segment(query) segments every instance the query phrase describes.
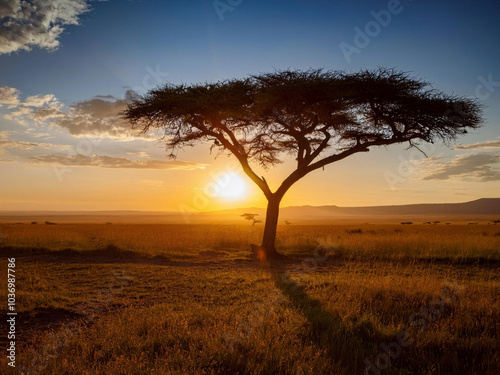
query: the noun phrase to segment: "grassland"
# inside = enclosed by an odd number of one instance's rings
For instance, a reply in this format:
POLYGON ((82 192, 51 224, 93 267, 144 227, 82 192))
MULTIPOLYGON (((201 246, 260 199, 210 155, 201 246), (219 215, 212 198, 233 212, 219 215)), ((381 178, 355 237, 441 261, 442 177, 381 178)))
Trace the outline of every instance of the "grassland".
MULTIPOLYGON (((249 243, 258 243, 263 228, 247 225, 116 225, 94 224, 29 225, 0 224, 0 250, 4 272, 7 257, 16 257, 18 322, 17 361, 25 373, 50 374, 362 374, 371 362, 370 374, 496 374, 500 365, 498 326, 500 319, 499 283, 500 247, 500 225, 292 225, 279 227, 278 249, 288 256, 288 261, 272 264, 260 263, 249 258, 249 243), (392 365, 384 369, 384 347, 392 365)), ((0 372, 9 373, 4 355, 0 361, 0 372)), ((7 282, 5 276, 0 281, 3 300, 7 282)))

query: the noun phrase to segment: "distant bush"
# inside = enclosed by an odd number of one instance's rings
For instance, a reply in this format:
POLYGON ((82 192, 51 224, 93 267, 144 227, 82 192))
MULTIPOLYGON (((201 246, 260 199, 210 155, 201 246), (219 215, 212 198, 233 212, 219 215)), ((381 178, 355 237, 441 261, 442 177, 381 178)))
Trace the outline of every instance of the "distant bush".
POLYGON ((56 223, 48 221, 45 221, 45 224, 48 225, 56 225, 56 223))
POLYGON ((401 222, 402 225, 411 225, 414 223, 412 222, 401 222))
POLYGON ((38 224, 36 221, 34 221, 30 223, 33 225, 38 224))
POLYGON ((345 233, 350 234, 361 234, 363 233, 362 229, 358 228, 359 229, 345 230, 345 233))

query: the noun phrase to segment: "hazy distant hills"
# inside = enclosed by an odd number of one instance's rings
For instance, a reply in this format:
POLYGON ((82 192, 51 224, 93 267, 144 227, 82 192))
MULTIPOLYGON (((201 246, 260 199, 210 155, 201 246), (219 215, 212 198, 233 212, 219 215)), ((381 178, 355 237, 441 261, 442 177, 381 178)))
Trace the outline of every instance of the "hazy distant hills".
POLYGON ((408 215, 500 215, 500 198, 484 198, 473 201, 462 203, 438 204, 418 204, 406 205, 384 206, 358 207, 319 206, 319 207, 304 206, 296 207, 287 207, 282 209, 282 214, 296 215, 327 216, 357 216, 408 215))
MULTIPOLYGON (((300 206, 282 207, 280 214, 280 221, 289 220, 294 223, 307 222, 315 223, 363 220, 373 219, 389 221, 408 220, 414 219, 427 221, 446 217, 451 219, 462 220, 487 220, 487 216, 493 219, 500 219, 500 198, 484 198, 473 201, 462 203, 434 204, 420 204, 385 206, 356 207, 320 206, 300 206)), ((265 216, 265 208, 240 208, 213 212, 192 212, 188 213, 170 212, 126 211, 59 212, 38 211, 34 212, 0 212, 0 222, 33 222, 42 223, 46 221, 63 222, 130 223, 134 222, 143 223, 210 223, 214 224, 225 223, 245 223, 244 219, 240 215, 244 213, 252 213, 259 214, 259 219, 263 220, 265 216)))
MULTIPOLYGON (((397 217, 402 219, 414 216, 425 217, 441 217, 445 216, 452 217, 462 216, 473 217, 487 215, 489 216, 500 215, 500 198, 484 198, 473 201, 462 203, 424 204, 399 205, 385 206, 351 207, 341 207, 333 205, 325 206, 297 206, 283 207, 280 212, 280 219, 299 220, 303 221, 320 220, 361 219, 371 217, 383 218, 384 217, 397 217)), ((250 213, 256 213, 265 218, 265 209, 252 208, 221 211, 219 212, 227 215, 247 212, 250 213)))

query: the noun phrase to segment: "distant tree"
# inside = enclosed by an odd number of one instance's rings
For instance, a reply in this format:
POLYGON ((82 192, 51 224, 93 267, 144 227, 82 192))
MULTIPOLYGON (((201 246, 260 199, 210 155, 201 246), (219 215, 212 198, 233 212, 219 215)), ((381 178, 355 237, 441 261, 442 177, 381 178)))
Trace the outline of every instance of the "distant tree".
POLYGON ((397 143, 408 143, 410 147, 418 147, 418 142, 451 141, 480 125, 482 112, 477 102, 466 98, 447 95, 430 88, 427 82, 410 77, 407 73, 382 68, 377 70, 365 70, 355 73, 319 70, 296 71, 288 70, 204 84, 169 84, 153 90, 130 104, 124 115, 135 127, 145 132, 152 128, 163 130, 167 149, 171 157, 175 158, 180 148, 208 142, 212 149, 235 156, 248 176, 262 191, 268 202, 263 239, 260 247, 267 258, 281 258, 275 247, 280 202, 292 185, 308 174, 357 153, 369 151, 372 147, 385 146, 397 143), (295 156, 296 167, 277 189, 272 190, 265 178, 256 173, 253 165, 257 164, 266 169, 282 162, 286 154, 295 156))
POLYGON ((408 222, 410 221, 406 222, 401 222, 402 225, 411 225, 414 223, 412 222, 408 222))
POLYGON ((241 215, 239 215, 247 220, 252 221, 252 225, 255 225, 257 223, 261 223, 262 221, 255 218, 260 215, 257 214, 245 213, 241 215))
POLYGON ((291 222, 287 220, 285 220, 285 223, 287 226, 292 224, 291 223, 291 222))

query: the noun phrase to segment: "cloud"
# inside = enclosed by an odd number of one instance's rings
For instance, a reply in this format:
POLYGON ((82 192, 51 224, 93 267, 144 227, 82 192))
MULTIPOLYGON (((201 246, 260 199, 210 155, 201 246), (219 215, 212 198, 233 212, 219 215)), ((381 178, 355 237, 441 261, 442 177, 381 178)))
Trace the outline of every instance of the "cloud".
POLYGON ((16 149, 25 151, 26 150, 32 150, 37 148, 50 149, 56 149, 69 150, 71 146, 63 145, 56 145, 48 143, 31 142, 14 140, 0 139, 0 154, 6 153, 5 149, 16 149))
POLYGON ((24 150, 28 150, 36 148, 51 148, 54 146, 51 144, 46 143, 28 142, 24 141, 8 140, 0 140, 0 149, 9 148, 14 148, 24 150))
POLYGON ((64 104, 59 102, 53 94, 28 96, 22 103, 19 99, 20 92, 17 89, 4 86, 0 87, 0 106, 3 104, 8 104, 9 113, 3 115, 4 119, 12 120, 17 122, 22 125, 27 125, 27 119, 32 119, 38 124, 48 119, 53 118, 63 117, 64 113, 60 111, 64 104))
POLYGON ((7 153, 5 149, 14 149, 26 151, 27 150, 32 150, 37 148, 48 149, 54 149, 69 150, 71 146, 63 145, 57 145, 49 143, 32 142, 26 141, 14 140, 8 139, 9 135, 16 132, 10 131, 0 131, 0 154, 4 154, 7 153))
POLYGON ((158 169, 166 170, 170 169, 179 170, 188 170, 203 169, 208 165, 194 162, 172 161, 148 160, 138 160, 136 161, 125 158, 114 157, 93 155, 91 156, 87 156, 80 154, 75 155, 66 156, 54 155, 43 155, 33 156, 29 158, 32 163, 39 164, 57 164, 67 166, 94 167, 107 168, 140 169, 158 169))
POLYGON ((478 153, 474 154, 459 155, 449 162, 438 162, 436 157, 424 161, 424 169, 432 172, 421 179, 426 180, 447 180, 453 178, 459 178, 465 180, 478 180, 482 182, 496 181, 500 180, 500 170, 493 168, 493 165, 500 163, 500 153, 478 153))
MULTIPOLYGON (((15 121, 20 124, 23 125, 27 125, 26 119, 30 116, 33 111, 33 110, 28 107, 26 107, 22 105, 15 107, 15 110, 7 114, 3 115, 4 118, 10 120, 15 121)), ((8 107, 12 109, 12 106, 8 107)))
POLYGON ((51 133, 38 132, 33 128, 29 128, 22 134, 25 134, 34 138, 54 138, 51 133))
POLYGON ((4 140, 7 139, 10 134, 14 134, 16 132, 12 131, 8 131, 4 130, 5 131, 0 131, 0 140, 4 140))
POLYGON ((128 154, 126 155, 136 156, 140 158, 144 158, 149 157, 148 153, 146 152, 129 152, 125 154, 128 154))
POLYGON ((56 98, 53 94, 49 94, 45 95, 39 94, 40 95, 36 95, 28 97, 23 103, 25 106, 36 107, 41 107, 45 105, 50 108, 61 108, 62 104, 58 102, 56 98))
POLYGON ((38 124, 50 119, 60 118, 65 117, 65 113, 55 108, 40 107, 33 111, 29 113, 29 117, 34 120, 38 124))
POLYGON ((489 140, 491 141, 486 141, 484 142, 466 145, 458 145, 454 148, 460 150, 464 150, 483 149, 500 148, 500 140, 489 140))
POLYGON ((96 95, 95 98, 102 99, 113 100, 118 99, 115 96, 111 95, 96 95))
POLYGON ((66 25, 79 25, 78 17, 89 10, 88 0, 3 0, 0 3, 0 54, 15 52, 21 50, 31 51, 32 47, 37 47, 51 51, 56 50, 59 46, 59 37, 64 31, 66 25))
MULTIPOLYGON (((95 97, 90 100, 78 102, 72 105, 70 109, 66 111, 64 117, 51 123, 52 124, 68 130, 70 134, 76 137, 93 137, 100 138, 105 137, 119 139, 131 139, 139 136, 139 134, 133 132, 129 122, 120 117, 120 113, 127 108, 127 101, 138 94, 129 89, 125 94, 125 99, 120 99, 108 100, 112 98, 95 97)), ((154 138, 150 135, 141 135, 142 138, 154 138)))
MULTIPOLYGON (((0 106, 4 104, 12 105, 16 105, 19 104, 19 92, 17 89, 5 86, 0 86, 0 106)), ((1 7, 0 10, 1 12, 1 7)))
POLYGON ((50 125, 67 130, 72 136, 86 138, 111 138, 123 140, 130 140, 138 138, 155 140, 159 138, 151 134, 141 134, 132 130, 130 123, 122 118, 121 114, 127 107, 128 102, 137 98, 138 94, 131 90, 127 90, 122 100, 109 95, 97 96, 91 99, 74 103, 69 109, 64 110, 63 106, 53 94, 41 94, 27 97, 24 101, 19 101, 19 91, 14 88, 3 86, 0 90, 0 104, 8 104, 8 112, 2 116, 6 119, 11 120, 23 125, 27 125, 29 120, 39 124, 50 121, 50 125))

